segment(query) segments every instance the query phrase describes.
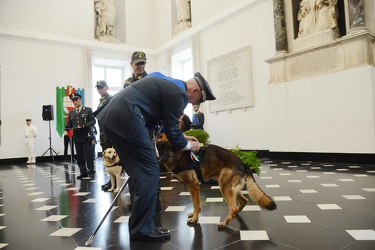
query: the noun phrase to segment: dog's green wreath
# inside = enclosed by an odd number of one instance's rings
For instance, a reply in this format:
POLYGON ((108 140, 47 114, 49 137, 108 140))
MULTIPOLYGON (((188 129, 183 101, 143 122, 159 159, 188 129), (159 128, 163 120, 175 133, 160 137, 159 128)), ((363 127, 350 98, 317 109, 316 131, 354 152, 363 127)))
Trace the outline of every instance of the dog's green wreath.
MULTIPOLYGON (((234 153, 242 160, 245 165, 246 165, 254 172, 259 176, 261 172, 260 168, 261 164, 260 160, 256 157, 257 152, 255 151, 245 151, 241 150, 237 145, 235 148, 231 150, 234 153)), ((209 144, 209 135, 206 131, 202 130, 194 129, 196 130, 189 130, 184 132, 185 134, 189 136, 193 136, 198 139, 198 141, 204 144, 209 144)))

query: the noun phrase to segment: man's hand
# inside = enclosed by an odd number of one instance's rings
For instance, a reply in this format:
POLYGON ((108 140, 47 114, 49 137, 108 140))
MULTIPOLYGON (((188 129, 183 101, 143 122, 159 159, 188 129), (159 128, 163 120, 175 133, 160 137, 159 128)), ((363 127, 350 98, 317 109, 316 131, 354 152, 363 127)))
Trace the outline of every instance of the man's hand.
POLYGON ((199 143, 198 139, 193 136, 188 136, 184 134, 185 138, 186 139, 191 142, 198 142, 199 143))
POLYGON ((200 145, 199 141, 189 141, 191 142, 191 146, 190 150, 195 152, 199 151, 201 143, 200 145))

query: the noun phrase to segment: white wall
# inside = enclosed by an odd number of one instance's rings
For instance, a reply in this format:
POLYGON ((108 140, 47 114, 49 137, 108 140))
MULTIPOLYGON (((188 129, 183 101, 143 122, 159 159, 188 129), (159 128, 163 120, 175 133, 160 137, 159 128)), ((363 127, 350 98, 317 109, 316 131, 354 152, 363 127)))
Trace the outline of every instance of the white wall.
POLYGON ((88 39, 94 39, 95 30, 95 17, 94 4, 93 0, 61 0, 57 1, 45 0, 34 0, 30 1, 18 0, 0 0, 0 27, 5 27, 14 29, 25 30, 36 32, 41 32, 47 34, 51 34, 88 39))
POLYGON ((353 153, 373 153, 375 148, 374 119, 374 67, 367 66, 336 73, 329 74, 291 82, 284 84, 274 84, 269 86, 269 98, 273 100, 270 104, 270 122, 269 126, 270 136, 270 150, 275 151, 308 152, 330 152, 353 153))
MULTIPOLYGON (((1 132, 1 143, 0 158, 14 158, 25 156, 25 118, 30 116, 39 132, 36 143, 36 150, 37 156, 42 155, 45 150, 49 148, 48 131, 48 121, 43 121, 42 116, 42 105, 55 105, 55 90, 56 86, 65 86, 70 84, 77 88, 85 87, 86 81, 84 71, 86 63, 86 56, 84 52, 81 48, 63 47, 40 43, 32 43, 20 41, 0 39, 1 91, 1 117, 2 121, 1 132)), ((55 122, 51 121, 53 148, 62 154, 63 142, 58 136, 55 129, 55 122)))
POLYGON ((273 56, 275 51, 273 28, 273 12, 272 1, 264 1, 264 3, 237 14, 228 20, 217 25, 201 34, 199 38, 200 46, 200 64, 202 73, 207 76, 207 61, 221 55, 245 46, 251 45, 251 68, 254 94, 254 107, 249 108, 245 111, 241 109, 233 110, 230 113, 226 111, 222 111, 216 114, 208 112, 208 104, 203 104, 201 109, 205 114, 207 122, 205 129, 209 132, 210 136, 211 142, 217 144, 227 147, 235 147, 237 144, 240 148, 249 149, 256 149, 260 150, 269 148, 268 138, 267 122, 268 107, 267 90, 269 75, 269 66, 264 60, 273 56))

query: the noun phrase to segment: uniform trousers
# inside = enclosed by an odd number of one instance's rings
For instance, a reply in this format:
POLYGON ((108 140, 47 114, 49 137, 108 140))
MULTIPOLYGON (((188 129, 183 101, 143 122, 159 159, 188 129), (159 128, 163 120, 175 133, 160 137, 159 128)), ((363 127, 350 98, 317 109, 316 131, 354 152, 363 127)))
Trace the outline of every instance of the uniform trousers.
POLYGON ((77 163, 80 169, 80 173, 84 175, 90 174, 94 174, 95 172, 93 161, 92 147, 92 143, 91 140, 89 141, 79 142, 75 142, 75 146, 77 155, 77 163), (86 168, 86 164, 87 162, 87 166, 86 168))
POLYGON ((153 218, 156 212, 156 201, 159 179, 159 166, 155 154, 155 149, 150 139, 148 129, 144 120, 139 114, 140 110, 136 107, 134 108, 139 110, 133 114, 125 116, 123 120, 119 121, 119 130, 112 127, 107 127, 105 123, 101 124, 105 134, 117 152, 122 162, 125 163, 125 169, 130 178, 131 183, 132 205, 132 212, 129 221, 129 234, 131 238, 135 238, 145 236, 155 229, 153 218))

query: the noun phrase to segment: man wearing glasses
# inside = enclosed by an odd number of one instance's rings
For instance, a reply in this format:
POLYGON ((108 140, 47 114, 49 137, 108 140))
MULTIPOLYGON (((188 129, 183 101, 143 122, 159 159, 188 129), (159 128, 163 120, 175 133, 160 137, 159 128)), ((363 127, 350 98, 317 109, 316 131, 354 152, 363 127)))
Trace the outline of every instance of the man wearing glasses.
POLYGON ((145 70, 145 66, 147 62, 146 56, 144 52, 141 52, 137 51, 133 53, 132 56, 130 64, 133 70, 133 72, 131 76, 126 80, 125 80, 123 88, 125 88, 138 80, 146 76, 147 76, 147 72, 145 70))

